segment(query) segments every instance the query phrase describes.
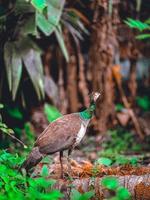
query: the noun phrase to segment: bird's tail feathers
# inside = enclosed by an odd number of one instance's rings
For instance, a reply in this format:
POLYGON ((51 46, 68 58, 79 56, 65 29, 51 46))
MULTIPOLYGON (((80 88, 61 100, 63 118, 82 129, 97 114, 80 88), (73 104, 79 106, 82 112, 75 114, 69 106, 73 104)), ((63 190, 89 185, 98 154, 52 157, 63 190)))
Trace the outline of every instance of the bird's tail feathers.
POLYGON ((41 154, 38 147, 34 147, 28 157, 23 163, 19 169, 19 172, 22 168, 26 169, 27 172, 33 167, 37 165, 42 159, 43 158, 43 154, 41 154))

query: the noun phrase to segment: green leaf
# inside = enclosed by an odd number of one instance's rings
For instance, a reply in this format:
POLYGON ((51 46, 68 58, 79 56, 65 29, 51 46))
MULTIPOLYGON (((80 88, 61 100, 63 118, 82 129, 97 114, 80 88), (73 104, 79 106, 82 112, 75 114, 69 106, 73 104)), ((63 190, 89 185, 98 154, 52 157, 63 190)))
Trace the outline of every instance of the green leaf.
POLYGON ((62 116, 60 112, 58 111, 56 107, 53 106, 46 103, 44 106, 44 112, 46 116, 48 121, 51 122, 55 120, 61 116, 62 116))
POLYGON ((45 98, 44 97, 44 86, 43 77, 44 79, 43 72, 43 68, 41 60, 40 53, 34 50, 35 49, 32 49, 28 50, 28 51, 24 53, 23 57, 23 61, 30 77, 32 81, 33 85, 35 89, 39 99, 45 98))
POLYGON ((24 125, 24 129, 27 137, 30 142, 34 142, 35 138, 35 134, 33 130, 30 122, 26 122, 24 125))
POLYGON ((60 28, 59 29, 55 29, 55 34, 58 41, 60 47, 65 58, 68 63, 69 61, 69 57, 67 49, 63 38, 63 35, 60 28))
POLYGON ((124 107, 123 104, 119 104, 119 103, 115 105, 115 109, 117 113, 118 112, 122 111, 124 107))
POLYGON ((96 163, 101 164, 106 166, 110 166, 112 162, 112 160, 108 158, 102 157, 100 158, 96 161, 96 163))
POLYGON ((93 191, 86 192, 82 194, 76 190, 74 189, 72 189, 71 194, 71 200, 88 200, 92 198, 94 196, 95 192, 93 191))
POLYGON ((137 39, 141 40, 150 38, 150 34, 141 34, 137 36, 136 35, 136 39, 137 39))
POLYGON ((42 12, 47 5, 46 2, 46 0, 31 0, 32 5, 40 12, 42 12))
POLYGON ((13 43, 9 42, 6 42, 4 48, 4 56, 6 71, 7 78, 8 80, 9 89, 11 92, 12 88, 12 57, 14 48, 13 43))
POLYGON ((78 190, 72 189, 71 192, 71 200, 80 200, 81 195, 80 192, 76 191, 78 190))
POLYGON ((18 14, 30 13, 34 13, 35 11, 34 7, 28 2, 24 0, 25 1, 21 0, 17 0, 15 3, 15 14, 19 15, 18 14))
POLYGON ((147 21, 146 19, 144 23, 149 24, 150 24, 150 18, 147 19, 147 21))
POLYGON ((111 190, 115 190, 118 186, 119 184, 118 180, 114 177, 105 177, 107 178, 103 178, 102 181, 102 185, 107 188, 111 190))
POLYGON ((150 28, 149 25, 138 20, 130 19, 132 18, 127 18, 127 20, 125 20, 125 22, 128 26, 132 28, 136 28, 140 30, 141 31, 146 30, 144 29, 149 29, 150 28))
POLYGON ((48 21, 55 26, 57 26, 60 20, 61 15, 65 4, 65 0, 60 0, 62 1, 58 0, 49 0, 47 1, 48 7, 48 14, 47 12, 48 17, 48 21))
POLYGON ((56 26, 58 26, 62 12, 65 2, 65 0, 48 0, 47 3, 47 14, 48 18, 47 18, 42 14, 38 12, 36 12, 36 23, 39 29, 47 36, 51 35, 51 33, 55 30, 56 26))
POLYGON ((7 75, 9 87, 10 91, 12 91, 13 100, 15 99, 19 84, 21 78, 22 70, 22 63, 21 58, 19 53, 16 49, 15 43, 13 42, 7 42, 5 45, 4 50, 5 54, 4 52, 5 63, 7 75))
POLYGON ((132 157, 130 160, 131 165, 136 166, 139 160, 137 157, 132 157))
POLYGON ((45 16, 40 13, 36 12, 36 23, 39 29, 47 36, 52 35, 50 34, 54 31, 55 27, 55 26, 48 21, 45 17, 45 16))
POLYGON ((58 89, 58 85, 54 82, 53 78, 49 75, 45 76, 44 77, 44 87, 46 95, 51 99, 54 104, 54 105, 58 105, 60 100, 59 95, 58 89))
POLYGON ((49 171, 47 166, 45 164, 42 168, 41 174, 43 177, 47 177, 49 175, 49 171))
POLYGON ((18 53, 15 49, 14 52, 12 60, 12 82, 13 80, 12 85, 12 94, 13 100, 15 100, 17 91, 18 89, 21 78, 22 72, 22 61, 20 56, 19 55, 19 51, 18 53))
POLYGON ((90 191, 88 192, 84 192, 86 193, 82 194, 79 200, 88 200, 92 198, 94 196, 95 192, 94 191, 90 191))
POLYGON ((120 186, 117 190, 116 195, 120 200, 127 200, 131 199, 131 195, 129 191, 125 188, 121 187, 120 186))
POLYGON ((23 36, 23 37, 28 35, 29 34, 37 36, 36 20, 36 16, 34 12, 31 16, 31 14, 26 18, 26 22, 25 20, 23 27, 22 25, 21 28, 20 35, 23 36))
POLYGON ((148 96, 145 96, 141 97, 137 97, 136 99, 138 106, 140 106, 144 111, 148 111, 150 108, 150 100, 148 96))
POLYGON ((7 111, 9 115, 13 118, 15 118, 19 120, 22 120, 23 119, 23 115, 20 110, 16 107, 17 108, 7 108, 7 111))

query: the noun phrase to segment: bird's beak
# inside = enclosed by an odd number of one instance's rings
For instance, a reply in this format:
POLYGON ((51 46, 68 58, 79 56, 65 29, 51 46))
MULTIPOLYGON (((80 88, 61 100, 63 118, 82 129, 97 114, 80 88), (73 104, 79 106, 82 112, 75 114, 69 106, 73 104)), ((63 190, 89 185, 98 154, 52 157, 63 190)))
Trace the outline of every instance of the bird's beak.
POLYGON ((99 98, 101 94, 99 92, 95 92, 93 95, 93 99, 95 103, 96 102, 98 98, 99 98))

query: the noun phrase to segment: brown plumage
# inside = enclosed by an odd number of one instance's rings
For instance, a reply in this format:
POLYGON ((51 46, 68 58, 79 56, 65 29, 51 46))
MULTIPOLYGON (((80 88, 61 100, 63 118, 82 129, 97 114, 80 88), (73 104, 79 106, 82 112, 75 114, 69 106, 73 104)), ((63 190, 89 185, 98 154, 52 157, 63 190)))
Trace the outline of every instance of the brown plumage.
POLYGON ((49 125, 41 134, 37 139, 33 148, 27 159, 25 161, 20 168, 25 168, 26 170, 27 171, 39 163, 45 155, 47 155, 52 154, 56 152, 60 152, 61 174, 61 178, 63 175, 63 167, 62 160, 63 152, 64 150, 68 150, 68 162, 69 160, 69 156, 76 145, 78 145, 83 137, 85 133, 90 120, 95 109, 95 103, 100 94, 95 92, 92 96, 91 104, 89 108, 79 113, 74 113, 62 116, 53 122, 49 124, 49 125))
POLYGON ((47 154, 51 154, 59 151, 69 149, 67 148, 72 147, 75 142, 76 135, 79 130, 80 130, 82 121, 79 115, 79 114, 74 113, 76 114, 71 114, 65 115, 62 117, 58 119, 49 125, 38 138, 35 143, 35 146, 38 146, 41 153, 47 154), (73 126, 68 123, 68 121, 72 121, 73 125, 73 126), (63 129, 63 134, 62 132, 63 129))

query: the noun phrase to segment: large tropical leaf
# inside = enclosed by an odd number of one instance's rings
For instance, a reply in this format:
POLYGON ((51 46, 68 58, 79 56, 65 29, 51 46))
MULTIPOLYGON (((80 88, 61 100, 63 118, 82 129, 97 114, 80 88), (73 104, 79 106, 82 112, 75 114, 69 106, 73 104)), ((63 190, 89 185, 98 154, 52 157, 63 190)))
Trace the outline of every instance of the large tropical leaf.
POLYGON ((150 33, 145 34, 147 33, 143 34, 141 34, 136 36, 136 38, 140 40, 149 39, 150 37, 150 33))
POLYGON ((34 13, 35 11, 34 7, 30 5, 32 4, 29 3, 29 1, 21 0, 16 0, 15 7, 15 14, 19 14, 30 13, 34 13))
POLYGON ((23 58, 23 61, 25 66, 32 81, 33 85, 35 89, 39 99, 42 99, 44 96, 44 91, 43 74, 43 69, 41 60, 40 53, 34 50, 35 49, 31 49, 26 52, 25 53, 22 58, 23 58))
POLYGON ((31 14, 27 17, 26 18, 23 26, 21 26, 20 34, 21 38, 22 36, 26 36, 30 34, 33 35, 37 36, 37 33, 36 20, 35 14, 31 14))
POLYGON ((38 12, 36 12, 36 24, 41 31, 47 36, 52 35, 50 34, 54 31, 55 27, 55 26, 48 21, 44 15, 38 12))
POLYGON ((46 1, 47 0, 31 0, 31 2, 36 9, 41 12, 42 12, 45 7, 47 6, 46 1))
POLYGON ((19 85, 20 77, 21 79, 22 67, 22 61, 24 62, 24 66, 25 66, 30 77, 37 94, 39 99, 42 99, 44 96, 44 83, 43 68, 41 58, 41 52, 34 42, 33 43, 29 37, 25 37, 16 42, 7 42, 5 45, 4 49, 5 63, 7 75, 9 86, 10 91, 12 92, 13 98, 14 99, 15 99, 17 90, 19 85))
POLYGON ((21 78, 22 72, 22 62, 21 58, 19 54, 19 51, 18 53, 15 49, 14 52, 12 60, 12 94, 13 100, 15 100, 17 91, 18 89, 21 78))
POLYGON ((62 1, 58 0, 47 0, 48 10, 47 14, 48 16, 48 21, 55 26, 57 26, 60 20, 60 18, 62 14, 63 9, 65 4, 65 0, 60 0, 62 1))
POLYGON ((5 63, 6 73, 8 81, 9 89, 11 92, 12 88, 12 62, 13 48, 14 50, 13 45, 14 44, 10 42, 6 42, 5 46, 4 47, 4 57, 5 63))
POLYGON ((46 95, 51 99, 56 106, 58 106, 58 105, 60 101, 59 96, 58 87, 51 76, 45 76, 44 79, 44 87, 46 95))
POLYGON ((55 29, 59 22, 62 12, 64 6, 65 0, 47 0, 47 18, 43 13, 39 13, 37 9, 36 14, 36 23, 40 30, 47 36, 49 36, 55 29))
POLYGON ((60 26, 56 29, 55 30, 56 38, 57 38, 59 45, 65 58, 67 62, 69 61, 69 57, 67 49, 64 41, 62 32, 60 26))
POLYGON ((132 18, 127 18, 127 20, 125 20, 125 23, 131 28, 135 28, 141 31, 148 29, 150 29, 150 26, 149 25, 138 20, 130 19, 132 18))
POLYGON ((22 71, 22 63, 20 55, 16 48, 15 43, 13 42, 7 42, 5 45, 4 49, 4 53, 5 63, 8 81, 10 91, 12 91, 12 94, 13 100, 15 99, 17 91, 21 77, 22 71))

